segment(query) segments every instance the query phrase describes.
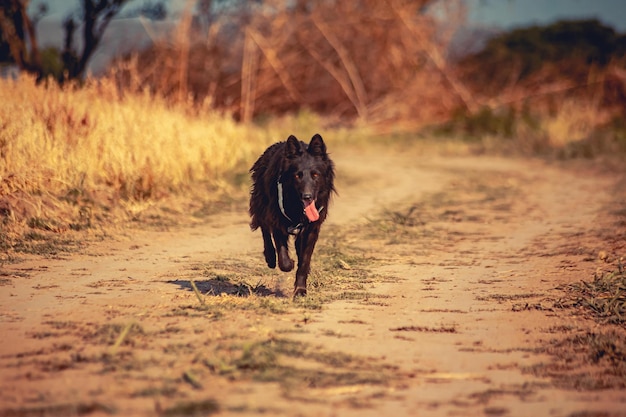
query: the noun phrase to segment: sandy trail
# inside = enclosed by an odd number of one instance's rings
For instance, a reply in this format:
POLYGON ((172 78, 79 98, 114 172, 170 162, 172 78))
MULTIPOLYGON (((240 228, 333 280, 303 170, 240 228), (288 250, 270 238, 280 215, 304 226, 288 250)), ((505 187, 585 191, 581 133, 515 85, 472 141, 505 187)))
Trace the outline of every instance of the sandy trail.
MULTIPOLYGON (((545 308, 546 301, 559 296, 555 286, 587 278, 600 265, 596 252, 602 248, 597 231, 617 179, 587 169, 576 171, 538 161, 482 157, 430 157, 401 153, 348 149, 332 154, 338 168, 338 193, 322 232, 338 234, 343 243, 370 258, 367 298, 332 301, 317 312, 293 307, 283 314, 271 315, 255 310, 228 311, 220 320, 194 313, 181 315, 196 298, 187 283, 202 266, 241 262, 262 267, 260 234, 250 232, 246 212, 215 215, 205 225, 160 232, 130 230, 128 236, 92 245, 83 253, 52 260, 32 259, 4 267, 7 278, 0 295, 0 415, 209 415, 354 415, 499 415, 508 416, 549 415, 619 415, 626 402, 626 392, 615 389, 581 391, 565 388, 528 370, 551 359, 538 349, 565 328, 583 329, 593 325, 585 319, 545 308), (198 365, 228 341, 279 337, 320 351, 349 355, 357 365, 351 370, 369 376, 342 384, 315 385, 316 378, 291 391, 275 381, 269 383, 231 373, 225 376, 198 365), (424 206, 424 228, 431 232, 420 239, 409 236, 396 241, 393 234, 364 232, 382 213, 399 212, 438 193, 441 199, 424 206), (116 358, 110 351, 124 323, 141 323, 141 335, 116 358), (182 400, 198 407, 174 408, 182 400), (202 383, 187 375, 191 368, 202 383), (381 381, 371 376, 372 372, 385 376, 381 381)), ((274 272, 264 279, 268 288, 289 290, 294 276, 274 272)), ((298 363, 320 372, 339 372, 336 363, 298 363)), ((291 356, 284 361, 299 362, 291 356)))

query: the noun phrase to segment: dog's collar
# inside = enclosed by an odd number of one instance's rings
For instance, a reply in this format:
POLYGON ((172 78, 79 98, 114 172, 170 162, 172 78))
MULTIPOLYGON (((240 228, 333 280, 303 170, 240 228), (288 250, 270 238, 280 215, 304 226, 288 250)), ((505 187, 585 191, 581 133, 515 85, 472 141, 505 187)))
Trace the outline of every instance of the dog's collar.
POLYGON ((293 223, 293 220, 287 215, 285 210, 284 207, 283 188, 282 184, 279 179, 277 182, 278 198, 278 202, 280 210, 284 217, 288 219, 289 221, 293 223))
MULTIPOLYGON (((293 235, 297 235, 302 229, 305 225, 304 221, 296 224, 287 214, 284 208, 283 188, 280 178, 277 182, 277 191, 278 204, 281 212, 284 217, 292 223, 292 225, 288 227, 288 233, 293 235)), ((317 210, 320 212, 325 208, 323 206, 317 210)))

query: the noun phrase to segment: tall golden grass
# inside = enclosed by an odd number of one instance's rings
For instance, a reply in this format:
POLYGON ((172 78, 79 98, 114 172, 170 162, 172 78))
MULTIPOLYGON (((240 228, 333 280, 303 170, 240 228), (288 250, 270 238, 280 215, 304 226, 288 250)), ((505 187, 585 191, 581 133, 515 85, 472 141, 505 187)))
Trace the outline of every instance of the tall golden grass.
POLYGON ((311 137, 319 127, 319 120, 313 115, 278 119, 264 127, 237 123, 230 117, 190 103, 167 101, 154 95, 138 93, 121 94, 110 79, 88 80, 81 86, 37 85, 31 77, 23 76, 15 80, 0 79, 0 225, 5 233, 13 226, 32 224, 52 224, 40 219, 58 219, 55 224, 68 224, 72 219, 65 219, 68 205, 113 206, 121 202, 139 202, 159 199, 169 194, 180 193, 199 183, 212 193, 227 193, 233 182, 228 179, 238 173, 245 173, 253 161, 270 143, 285 139, 289 133, 311 137))
POLYGON ((172 107, 157 97, 147 95, 126 95, 118 98, 115 88, 104 79, 81 88, 61 88, 53 84, 46 88, 36 86, 32 79, 22 77, 15 81, 1 80, 0 99, 4 103, 0 108, 0 117, 3 121, 2 146, 4 163, 1 172, 4 183, 9 182, 29 193, 43 190, 54 193, 73 188, 96 189, 103 186, 117 191, 122 197, 139 198, 148 197, 156 193, 178 188, 192 181, 206 179, 218 185, 224 173, 246 160, 271 141, 267 131, 247 128, 215 113, 198 111, 182 105, 172 107))
MULTIPOLYGON (((511 132, 515 150, 531 154, 541 151, 561 152, 567 148, 583 142, 589 141, 618 114, 618 109, 611 109, 601 106, 592 100, 570 98, 564 97, 556 104, 551 112, 545 109, 531 112, 527 117, 516 115, 514 121, 514 126, 511 132), (529 116, 532 120, 525 120, 529 116)), ((495 136, 488 139, 493 143, 502 142, 502 137, 495 136)), ((605 142, 610 142, 612 138, 606 138, 605 142)))
POLYGON ((616 112, 606 108, 603 108, 591 100, 583 100, 565 99, 560 105, 556 111, 543 118, 542 122, 542 126, 549 145, 554 148, 561 148, 569 144, 582 141, 587 139, 599 128, 609 122, 616 112))

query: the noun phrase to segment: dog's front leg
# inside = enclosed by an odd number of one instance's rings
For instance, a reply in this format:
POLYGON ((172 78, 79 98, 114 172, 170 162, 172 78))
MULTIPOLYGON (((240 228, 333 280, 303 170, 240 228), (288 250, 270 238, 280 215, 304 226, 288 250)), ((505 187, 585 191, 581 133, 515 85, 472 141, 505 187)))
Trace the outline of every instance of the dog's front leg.
POLYGON ((264 245, 264 256, 268 267, 274 269, 276 266, 276 253, 274 245, 272 239, 270 231, 266 227, 261 227, 264 245))
POLYGON ((313 252, 319 235, 320 227, 319 223, 314 223, 302 231, 298 236, 295 243, 298 259, 298 268, 296 272, 296 277, 293 297, 306 295, 307 278, 310 271, 310 265, 313 252))
POLYGON ((278 262, 280 270, 284 272, 289 272, 293 270, 294 266, 294 261, 290 258, 287 245, 288 243, 288 234, 284 234, 279 231, 274 231, 273 234, 275 244, 278 255, 278 262))

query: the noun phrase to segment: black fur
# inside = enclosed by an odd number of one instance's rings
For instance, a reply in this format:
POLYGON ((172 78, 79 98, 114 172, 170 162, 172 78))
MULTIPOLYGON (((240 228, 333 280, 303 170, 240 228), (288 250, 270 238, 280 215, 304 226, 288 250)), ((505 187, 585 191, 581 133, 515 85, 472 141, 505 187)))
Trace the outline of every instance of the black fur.
POLYGON ((318 238, 321 225, 327 217, 331 195, 334 190, 334 165, 327 153, 325 144, 320 134, 315 134, 308 145, 292 135, 286 141, 277 143, 269 147, 254 164, 250 170, 253 181, 250 200, 251 230, 261 228, 264 244, 264 254, 268 267, 275 268, 278 254, 278 264, 280 269, 286 273, 294 269, 294 261, 289 257, 288 243, 290 231, 296 226, 300 226, 295 239, 295 245, 298 261, 293 296, 306 295, 306 283, 310 268, 311 257, 318 238), (305 204, 313 199, 319 212, 319 220, 310 222, 304 212, 305 204), (282 185, 284 214, 280 210, 278 186, 279 181, 282 185))

